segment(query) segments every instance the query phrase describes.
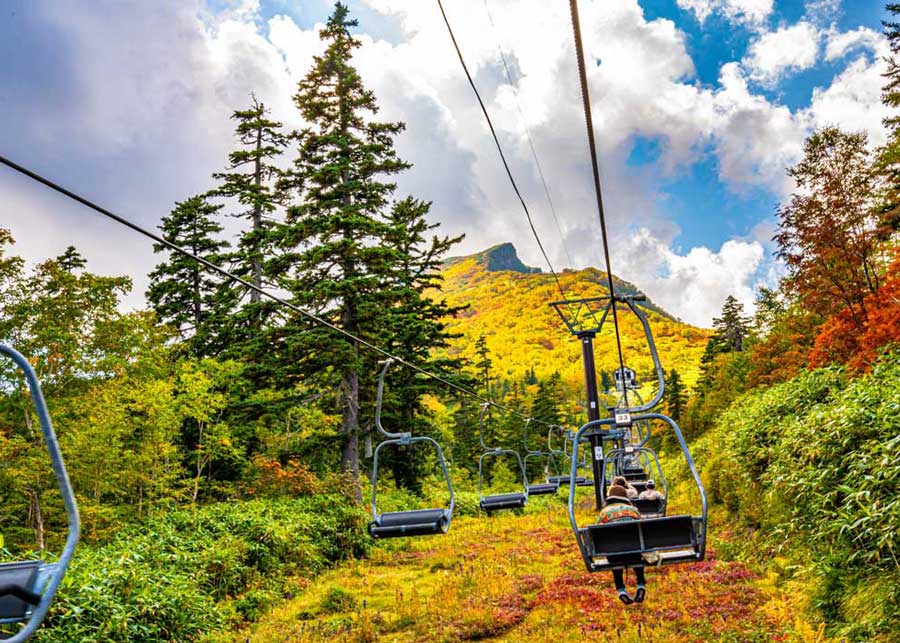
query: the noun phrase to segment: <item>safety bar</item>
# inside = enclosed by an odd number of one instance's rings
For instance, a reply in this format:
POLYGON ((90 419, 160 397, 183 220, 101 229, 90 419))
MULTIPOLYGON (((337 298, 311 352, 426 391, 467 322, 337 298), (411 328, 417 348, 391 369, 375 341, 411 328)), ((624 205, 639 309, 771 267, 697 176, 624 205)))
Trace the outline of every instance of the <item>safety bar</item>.
POLYGON ((24 373, 32 401, 36 411, 57 484, 60 489, 67 516, 68 532, 64 548, 57 562, 52 566, 43 566, 52 570, 42 593, 37 586, 37 593, 40 593, 40 600, 27 615, 27 620, 23 628, 9 638, 2 639, 2 643, 22 643, 31 637, 40 626, 45 617, 70 564, 80 536, 80 519, 76 499, 69 479, 44 397, 36 373, 26 358, 19 352, 7 345, 0 343, 0 352, 11 358, 24 373))
MULTIPOLYGON (((706 493, 681 431, 677 424, 670 417, 657 413, 638 415, 632 421, 649 420, 659 420, 667 423, 674 431, 686 460, 695 483, 700 493, 702 509, 700 520, 701 528, 699 547, 699 559, 703 559, 705 554, 707 523, 708 505, 706 493)), ((588 571, 593 571, 591 560, 591 555, 582 539, 582 533, 575 516, 575 489, 572 485, 569 490, 568 507, 568 513, 571 527, 575 536, 577 544, 587 567, 588 571)), ((573 479, 577 472, 579 447, 581 440, 590 430, 609 425, 615 425, 615 418, 594 420, 582 426, 575 434, 574 446, 571 458, 571 475, 573 479)))

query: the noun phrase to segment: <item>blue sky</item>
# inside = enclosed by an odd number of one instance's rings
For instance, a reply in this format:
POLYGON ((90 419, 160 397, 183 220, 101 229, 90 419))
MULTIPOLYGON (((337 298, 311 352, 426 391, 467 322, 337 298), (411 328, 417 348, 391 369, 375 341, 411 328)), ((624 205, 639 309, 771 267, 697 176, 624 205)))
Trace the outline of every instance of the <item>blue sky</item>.
MULTIPOLYGON (((616 274, 636 283, 668 310, 696 324, 707 325, 729 293, 751 306, 756 287, 772 283, 779 273, 770 241, 776 205, 791 193, 784 169, 798 160, 807 133, 826 124, 867 131, 874 146, 885 140, 879 97, 886 43, 880 34, 884 3, 866 0, 580 0, 585 46, 597 64, 589 71, 616 274)), ((2 152, 148 225, 155 226, 176 202, 209 188, 233 145, 229 114, 256 93, 289 128, 303 125, 289 97, 320 47, 316 27, 332 10, 327 0, 171 0, 91 3, 9 0, 0 24, 0 137, 2 152)), ((495 243, 513 240, 526 263, 543 265, 432 0, 354 0, 348 3, 360 22, 357 67, 380 101, 382 118, 406 121, 408 130, 396 140, 399 153, 415 165, 399 182, 398 197, 408 193, 433 202, 431 217, 448 233, 468 235, 459 252, 473 252, 495 243)), ((445 0, 448 14, 496 124, 515 173, 556 267, 600 265, 601 255, 566 3, 531 0, 445 0), (527 143, 527 133, 533 137, 562 225, 562 235, 553 223, 527 143), (499 46, 515 69, 515 86, 509 86, 499 61, 499 46)), ((32 262, 55 255, 74 242, 98 272, 131 275, 136 286, 129 304, 140 307, 147 274, 157 260, 145 242, 2 170, 0 174, 0 226, 12 228, 19 252, 32 262)))

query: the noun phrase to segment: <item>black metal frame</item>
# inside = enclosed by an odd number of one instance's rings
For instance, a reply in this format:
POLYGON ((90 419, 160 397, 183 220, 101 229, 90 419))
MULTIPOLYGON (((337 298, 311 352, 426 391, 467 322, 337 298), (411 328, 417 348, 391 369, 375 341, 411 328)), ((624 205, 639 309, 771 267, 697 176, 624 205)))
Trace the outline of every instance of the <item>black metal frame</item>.
POLYGON ((527 492, 529 496, 536 495, 548 495, 557 493, 560 486, 560 473, 553 453, 547 451, 530 449, 528 442, 528 428, 532 418, 526 420, 523 429, 523 445, 525 452, 523 463, 526 475, 527 492), (529 458, 547 458, 547 464, 544 469, 544 483, 531 484, 527 476, 528 472, 528 464, 529 458), (553 468, 555 478, 551 481, 550 472, 551 465, 553 468))

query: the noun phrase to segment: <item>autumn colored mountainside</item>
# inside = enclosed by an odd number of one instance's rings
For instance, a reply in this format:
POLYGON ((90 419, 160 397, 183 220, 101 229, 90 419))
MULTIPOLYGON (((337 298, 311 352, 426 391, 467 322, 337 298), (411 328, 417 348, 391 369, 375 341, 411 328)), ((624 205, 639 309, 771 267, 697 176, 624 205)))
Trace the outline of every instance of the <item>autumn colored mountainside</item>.
MULTIPOLYGON (((492 358, 496 375, 501 378, 519 378, 532 370, 538 378, 545 378, 558 371, 568 389, 575 391, 582 389, 583 381, 580 342, 572 336, 555 310, 548 303, 562 299, 552 275, 524 265, 519 259, 512 244, 505 243, 470 256, 452 258, 445 262, 443 271, 444 281, 441 294, 451 306, 469 306, 449 322, 449 331, 460 336, 451 341, 451 352, 456 356, 474 358, 476 341, 484 335, 492 358)), ((697 381, 700 370, 700 359, 711 332, 680 322, 648 300, 644 307, 648 315, 663 367, 667 371, 676 369, 690 387, 697 381)), ((641 374, 650 374, 653 366, 642 327, 634 314, 621 315, 623 347, 627 364, 641 374)), ((567 299, 607 296, 606 273, 594 268, 567 270, 558 275, 567 299)), ((598 371, 609 374, 618 366, 612 324, 608 323, 597 339, 595 349, 598 371)), ((641 292, 635 285, 614 277, 618 294, 637 294, 641 292)))

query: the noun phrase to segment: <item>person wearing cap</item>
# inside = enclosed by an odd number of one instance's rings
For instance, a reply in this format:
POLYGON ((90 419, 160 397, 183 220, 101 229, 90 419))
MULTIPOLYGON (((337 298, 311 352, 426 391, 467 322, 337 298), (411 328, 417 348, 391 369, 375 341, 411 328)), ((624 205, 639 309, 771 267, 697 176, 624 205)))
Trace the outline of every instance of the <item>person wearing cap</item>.
POLYGON ((639 499, 644 500, 662 500, 665 496, 655 488, 655 481, 651 479, 647 481, 645 490, 640 493, 639 499))
MULTIPOLYGON (((641 514, 632 504, 625 487, 619 484, 613 484, 607 492, 605 505, 601 510, 598 520, 599 524, 637 520, 641 520, 641 514)), ((616 569, 612 570, 615 586, 620 600, 627 605, 636 602, 643 602, 646 593, 645 584, 646 584, 643 566, 634 567, 637 583, 637 587, 633 598, 626 589, 623 569, 616 569)))

